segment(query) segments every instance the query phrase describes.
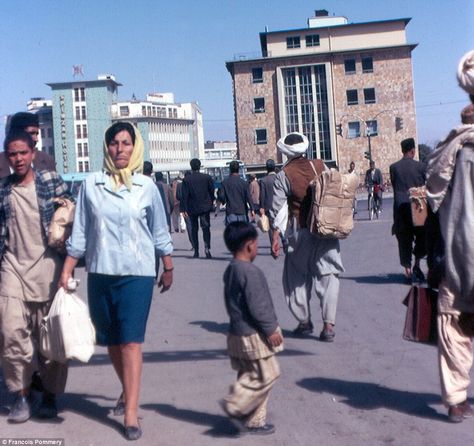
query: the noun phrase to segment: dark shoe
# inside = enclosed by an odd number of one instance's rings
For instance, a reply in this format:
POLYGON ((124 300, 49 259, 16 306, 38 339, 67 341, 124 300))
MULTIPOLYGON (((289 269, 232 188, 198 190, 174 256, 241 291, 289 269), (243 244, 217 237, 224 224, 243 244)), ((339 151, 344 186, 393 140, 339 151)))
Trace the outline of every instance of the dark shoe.
POLYGON ((320 341, 325 342, 333 342, 335 338, 335 334, 334 330, 323 329, 321 332, 319 337, 320 341))
POLYGON ((309 322, 300 322, 297 327, 293 330, 293 335, 298 336, 303 336, 310 335, 313 331, 314 327, 311 321, 307 321, 309 322))
POLYGON ((125 413, 125 404, 123 392, 122 393, 117 401, 117 402, 113 410, 113 415, 118 416, 123 416, 125 413))
POLYGON ((56 418, 58 414, 56 403, 56 399, 54 394, 44 394, 40 407, 38 411, 38 417, 45 419, 49 419, 56 418))
POLYGON ((134 441, 140 439, 142 435, 142 431, 140 426, 124 426, 124 435, 126 439, 130 441, 134 441))
POLYGON ((212 256, 209 249, 207 249, 206 248, 205 253, 206 258, 211 259, 212 257, 212 256))
POLYGON ((415 283, 422 283, 426 281, 425 276, 421 269, 417 266, 416 265, 413 267, 412 274, 412 282, 415 283))
POLYGON ((469 418, 474 416, 474 412, 467 400, 457 405, 449 406, 448 417, 450 422, 454 423, 458 423, 462 422, 465 418, 469 418))
POLYGON ((256 427, 247 427, 247 429, 246 433, 250 434, 251 435, 266 435, 273 434, 275 431, 275 426, 272 424, 267 423, 262 426, 256 427))
POLYGON ((7 418, 8 422, 15 423, 22 423, 27 421, 33 414, 33 402, 31 396, 24 396, 19 394, 16 399, 13 405, 7 418))
POLYGON ((199 252, 198 251, 194 251, 193 259, 194 258, 199 258, 199 252))

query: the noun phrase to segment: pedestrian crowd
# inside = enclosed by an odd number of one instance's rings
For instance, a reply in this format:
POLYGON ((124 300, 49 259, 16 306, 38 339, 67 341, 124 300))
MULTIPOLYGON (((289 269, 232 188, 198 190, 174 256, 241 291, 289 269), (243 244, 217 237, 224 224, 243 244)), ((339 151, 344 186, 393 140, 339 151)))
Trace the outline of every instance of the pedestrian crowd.
MULTIPOLYGON (((252 175, 248 182, 242 178, 239 161, 229 162, 229 175, 217 190, 212 176, 202 172, 200 159, 190 160, 190 171, 168 183, 159 171, 153 180, 153 165, 144 159, 144 144, 138 128, 127 122, 117 121, 104 131, 103 170, 88 175, 75 198, 54 168, 54 160, 36 147, 39 125, 37 115, 20 112, 11 117, 0 162, 0 354, 5 384, 16 395, 7 420, 19 424, 34 416, 50 419, 58 415, 57 396, 65 391, 68 365, 46 359, 38 348, 41 319, 48 313, 58 287, 67 289, 79 261, 84 258, 87 275, 87 298, 98 345, 106 347, 120 386, 113 414, 123 417, 123 435, 129 440, 138 440, 142 435, 138 414, 142 366, 142 348, 155 283, 163 293, 173 286, 172 232, 188 232, 193 258, 201 257, 199 231, 201 227, 205 258, 212 259, 210 214, 218 203, 225 207, 224 242, 233 256, 224 273, 224 303, 230 320, 227 345, 232 367, 238 377, 220 406, 241 433, 268 435, 276 429, 265 419, 269 393, 281 373, 275 354, 283 350, 284 343, 266 277, 253 262, 257 255, 257 220, 270 219, 269 239, 273 258, 284 255, 283 291, 289 310, 298 322, 293 336, 306 337, 315 330, 310 303, 313 295, 318 299, 323 324, 318 338, 324 342, 334 342, 339 291, 339 277, 344 271, 338 238, 316 236, 307 223, 311 209, 310 187, 314 179, 330 169, 321 160, 307 158, 309 142, 305 135, 294 131, 277 141, 278 154, 286 160, 279 172, 272 158, 265 163, 267 173, 261 180, 252 175), (48 234, 59 198, 75 201, 74 225, 70 236, 61 250, 48 245, 48 234)), ((438 270, 438 351, 442 398, 448 409, 449 420, 455 423, 474 415, 467 398, 473 354, 474 317, 474 50, 462 58, 458 71, 459 84, 470 96, 471 104, 460 113, 462 122, 428 157, 427 167, 416 159, 416 145, 413 137, 401 141, 402 158, 389 167, 394 196, 392 233, 398 241, 400 263, 408 281, 423 284, 426 279, 419 262, 428 255, 428 280, 438 270), (439 238, 426 237, 426 227, 413 224, 409 189, 425 186, 431 221, 437 226, 439 238)), ((363 182, 382 208, 383 175, 372 160, 363 182)))

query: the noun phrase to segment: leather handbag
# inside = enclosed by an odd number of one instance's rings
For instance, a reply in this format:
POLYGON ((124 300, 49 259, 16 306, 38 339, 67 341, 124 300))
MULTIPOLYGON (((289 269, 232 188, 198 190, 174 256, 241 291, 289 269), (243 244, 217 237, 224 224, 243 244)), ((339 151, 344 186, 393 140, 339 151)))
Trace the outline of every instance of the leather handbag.
POLYGON ((74 203, 70 200, 66 198, 54 198, 53 201, 57 206, 48 230, 48 246, 49 246, 61 252, 65 252, 65 243, 71 234, 74 217, 75 207, 74 203))
POLYGON ((403 339, 410 341, 429 344, 433 345, 437 345, 437 302, 438 292, 434 289, 413 285, 403 302, 407 307, 405 323, 403 333, 403 339))
POLYGON ((264 213, 258 220, 257 225, 262 232, 268 232, 270 229, 270 223, 268 218, 264 213))

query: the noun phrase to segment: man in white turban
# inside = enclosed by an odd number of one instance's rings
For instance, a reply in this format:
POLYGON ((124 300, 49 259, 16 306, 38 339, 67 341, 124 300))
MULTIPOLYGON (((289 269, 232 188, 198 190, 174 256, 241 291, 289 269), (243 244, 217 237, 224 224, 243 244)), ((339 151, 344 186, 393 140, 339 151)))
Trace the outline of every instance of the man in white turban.
MULTIPOLYGON (((473 417, 474 413, 467 399, 467 391, 470 384, 470 372, 473 361, 474 311, 474 131, 472 104, 462 111, 462 124, 451 131, 445 140, 440 143, 428 159, 427 180, 427 194, 431 209, 438 214, 440 231, 444 250, 444 261, 443 276, 439 285, 438 306, 438 353, 442 398, 444 403, 448 408, 448 417, 451 422, 458 423, 469 417, 473 417)), ((474 102, 474 51, 470 51, 460 61, 458 71, 459 84, 470 96, 474 102)))
POLYGON ((320 341, 333 342, 335 335, 334 329, 339 291, 339 274, 344 271, 340 254, 339 241, 335 239, 322 239, 311 233, 307 227, 307 219, 311 204, 311 198, 308 192, 309 183, 326 168, 322 160, 308 160, 305 155, 309 145, 307 137, 299 133, 291 133, 278 141, 277 146, 280 152, 287 156, 288 160, 277 176, 274 183, 272 207, 269 212, 273 230, 272 255, 277 258, 280 250, 279 241, 281 236, 284 241, 285 259, 283 274, 283 285, 285 296, 291 312, 299 322, 293 334, 304 337, 314 332, 309 303, 313 289, 319 299, 324 326, 320 334, 320 341))

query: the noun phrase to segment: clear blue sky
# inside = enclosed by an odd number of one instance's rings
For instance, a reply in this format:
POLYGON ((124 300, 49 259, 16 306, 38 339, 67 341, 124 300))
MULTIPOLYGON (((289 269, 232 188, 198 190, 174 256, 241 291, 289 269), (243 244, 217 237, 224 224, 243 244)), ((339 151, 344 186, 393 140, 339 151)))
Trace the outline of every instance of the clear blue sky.
MULTIPOLYGON (((148 92, 173 92, 179 102, 197 101, 203 110, 205 138, 235 140, 231 77, 225 67, 225 62, 233 59, 235 53, 259 53, 259 34, 267 26, 269 30, 304 28, 316 9, 327 9, 331 14, 344 15, 352 22, 412 17, 407 29, 408 43, 419 43, 413 54, 413 59, 419 142, 431 144, 440 139, 459 122, 460 109, 468 103, 467 96, 457 85, 455 74, 458 61, 463 54, 474 47, 474 2, 470 0, 328 0, 324 1, 286 0, 58 0, 0 0, 2 33, 0 40, 0 117, 25 109, 27 100, 37 96, 50 97, 50 89, 44 83, 73 80, 72 66, 83 64, 85 80, 95 79, 99 73, 112 73, 124 86, 119 89, 119 99, 130 99, 133 94, 143 100, 148 92)), ((3 141, 3 128, 0 135, 3 141)))

